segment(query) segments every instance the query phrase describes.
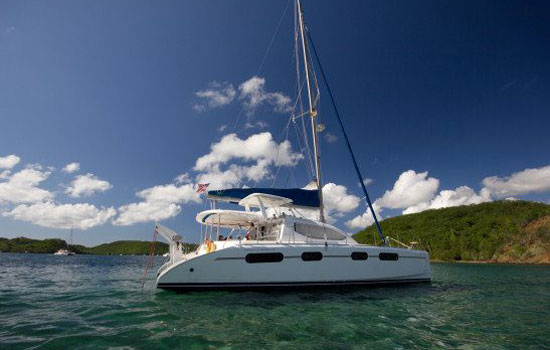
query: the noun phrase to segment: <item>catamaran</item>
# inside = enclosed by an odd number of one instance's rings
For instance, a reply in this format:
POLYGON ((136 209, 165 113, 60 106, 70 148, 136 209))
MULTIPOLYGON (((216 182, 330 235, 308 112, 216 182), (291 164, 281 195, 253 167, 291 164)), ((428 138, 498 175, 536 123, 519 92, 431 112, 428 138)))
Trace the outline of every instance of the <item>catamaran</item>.
POLYGON ((167 262, 158 270, 156 284, 158 288, 182 290, 271 288, 278 287, 314 287, 428 282, 432 279, 428 252, 399 242, 402 247, 390 247, 391 238, 384 236, 364 184, 347 136, 311 37, 305 25, 301 1, 295 0, 296 48, 300 44, 309 108, 305 117, 309 116, 312 135, 315 175, 313 183, 303 188, 234 188, 206 191, 206 197, 212 201, 212 209, 197 213, 196 220, 201 226, 201 240, 196 250, 187 252, 181 235, 159 224, 154 225, 156 232, 169 242, 169 253, 167 262), (324 128, 317 121, 318 86, 313 92, 312 84, 317 83, 311 59, 310 44, 325 83, 369 208, 382 240, 382 246, 360 244, 338 228, 326 222, 323 203, 319 146, 319 133, 324 128), (216 204, 221 202, 237 204, 243 209, 237 210, 216 208, 216 204))

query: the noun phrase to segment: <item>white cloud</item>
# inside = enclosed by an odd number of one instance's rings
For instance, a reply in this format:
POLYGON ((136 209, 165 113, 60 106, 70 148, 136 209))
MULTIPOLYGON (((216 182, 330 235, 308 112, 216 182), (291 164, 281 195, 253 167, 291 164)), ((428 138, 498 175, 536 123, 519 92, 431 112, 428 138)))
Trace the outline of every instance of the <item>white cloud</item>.
POLYGON ((439 186, 439 180, 434 178, 428 178, 428 172, 418 173, 412 170, 408 170, 400 175, 398 179, 395 183, 392 190, 387 190, 379 201, 380 207, 393 208, 391 209, 406 208, 431 200, 434 196, 439 186))
POLYGON ((59 205, 51 202, 28 205, 21 204, 9 212, 3 213, 3 216, 15 218, 13 219, 29 222, 44 227, 68 229, 75 228, 84 230, 96 226, 103 224, 113 217, 116 212, 114 208, 98 208, 93 205, 87 203, 71 204, 65 204, 59 205))
POLYGON ((10 176, 12 172, 9 170, 4 170, 6 171, 1 171, 0 174, 0 179, 8 179, 10 176))
POLYGON ((550 191, 550 166, 546 166, 540 168, 528 169, 515 173, 507 177, 501 178, 497 176, 488 177, 483 180, 484 188, 493 196, 497 198, 503 198, 513 196, 539 192, 545 192, 550 191))
POLYGON ((174 180, 176 184, 187 183, 191 182, 190 181, 190 177, 188 173, 184 173, 179 175, 174 179, 174 180))
POLYGON ((325 210, 326 215, 335 215, 339 217, 354 210, 358 207, 360 202, 360 198, 354 195, 350 194, 345 186, 339 185, 332 183, 328 183, 323 186, 323 198, 325 210))
MULTIPOLYGON (((363 178, 363 182, 365 186, 366 186, 370 185, 373 181, 373 179, 369 178, 365 178, 364 180, 363 178)), ((361 187, 361 184, 360 183, 356 184, 360 187, 361 187)))
POLYGON ((68 173, 73 173, 79 170, 80 170, 80 164, 76 162, 74 162, 66 165, 62 170, 63 172, 68 173))
POLYGON ((271 133, 266 132, 252 135, 246 139, 241 139, 235 134, 230 134, 226 135, 218 142, 211 145, 211 152, 197 159, 194 170, 200 172, 197 176, 197 181, 211 183, 211 188, 220 188, 228 185, 233 186, 244 180, 258 181, 269 177, 269 166, 294 166, 303 156, 292 151, 290 142, 288 140, 278 143, 273 140, 271 133), (255 163, 251 165, 240 165, 232 164, 226 169, 222 171, 221 166, 236 160, 255 163))
POLYGON ((38 185, 49 177, 50 173, 49 171, 42 171, 35 165, 33 166, 22 170, 13 174, 14 175, 7 174, 9 180, 0 183, 0 203, 4 202, 13 203, 34 203, 53 199, 54 195, 49 191, 39 188, 38 185))
POLYGON ((198 174, 196 178, 197 183, 209 183, 209 189, 220 189, 234 187, 240 184, 246 177, 246 167, 234 165, 230 165, 228 169, 222 171, 218 168, 202 173, 198 174))
POLYGON ((202 101, 193 105, 193 109, 200 112, 210 109, 222 107, 231 103, 234 99, 236 95, 236 91, 232 84, 225 82, 211 82, 207 89, 196 92, 195 95, 201 99, 202 101))
POLYGON ((268 125, 266 122, 262 121, 260 121, 253 123, 249 122, 245 123, 244 128, 247 129, 257 128, 262 129, 263 129, 269 126, 268 125))
POLYGON ((20 162, 20 157, 17 156, 12 154, 5 157, 0 157, 0 169, 10 169, 12 168, 20 162))
MULTIPOLYGON (((373 224, 374 222, 374 218, 369 208, 367 206, 367 210, 362 214, 357 216, 350 220, 346 222, 346 226, 351 229, 363 229, 373 224)), ((377 200, 373 204, 373 208, 378 219, 381 220, 381 215, 382 209, 377 200)))
POLYGON ((181 204, 192 202, 201 203, 200 195, 196 191, 193 185, 188 183, 178 186, 173 184, 161 185, 146 189, 137 193, 137 196, 143 199, 143 201, 122 206, 118 210, 120 214, 113 222, 116 225, 126 226, 141 222, 158 221, 173 217, 181 212, 181 204))
POLYGON ((403 212, 403 214, 408 214, 420 212, 429 209, 436 209, 457 206, 464 205, 477 204, 491 200, 486 191, 482 191, 479 195, 471 188, 467 186, 461 186, 453 190, 442 190, 435 198, 430 201, 419 203, 413 206, 406 208, 403 212))
POLYGON ((103 192, 113 187, 108 181, 101 180, 92 174, 89 173, 84 175, 78 175, 72 182, 70 186, 66 189, 65 193, 72 197, 77 198, 83 196, 89 196, 97 192, 103 192))
POLYGON ((329 143, 333 143, 337 141, 338 139, 338 137, 333 134, 329 132, 327 132, 324 136, 326 141, 329 143))
POLYGON ((271 164, 278 165, 295 165, 303 156, 292 152, 290 142, 286 140, 278 144, 273 140, 271 133, 265 132, 252 135, 246 139, 241 139, 235 134, 230 134, 226 135, 218 142, 211 145, 211 152, 197 159, 194 170, 201 171, 213 168, 234 159, 241 159, 245 161, 265 161, 271 164))
POLYGON ((219 126, 217 130, 221 133, 222 132, 224 132, 227 128, 229 126, 225 125, 220 125, 222 126, 219 126))
POLYGON ((240 94, 239 97, 243 102, 247 115, 253 115, 258 108, 263 105, 269 105, 273 107, 275 112, 285 113, 291 111, 291 99, 281 92, 267 92, 264 87, 265 85, 265 78, 261 78, 254 75, 252 78, 242 83, 239 87, 240 94))

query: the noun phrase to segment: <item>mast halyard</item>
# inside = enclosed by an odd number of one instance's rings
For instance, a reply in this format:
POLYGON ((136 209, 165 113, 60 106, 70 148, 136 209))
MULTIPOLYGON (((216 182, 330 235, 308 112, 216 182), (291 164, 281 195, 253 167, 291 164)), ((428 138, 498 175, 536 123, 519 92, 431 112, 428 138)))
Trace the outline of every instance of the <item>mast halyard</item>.
POLYGON ((301 0, 296 0, 297 9, 298 15, 303 57, 306 82, 308 95, 309 111, 313 136, 314 156, 315 160, 316 182, 318 190, 318 194, 320 207, 319 221, 325 222, 321 176, 321 170, 319 146, 317 127, 317 119, 316 121, 317 112, 313 104, 310 79, 309 74, 309 64, 307 52, 307 44, 305 34, 305 27, 301 2, 301 0))

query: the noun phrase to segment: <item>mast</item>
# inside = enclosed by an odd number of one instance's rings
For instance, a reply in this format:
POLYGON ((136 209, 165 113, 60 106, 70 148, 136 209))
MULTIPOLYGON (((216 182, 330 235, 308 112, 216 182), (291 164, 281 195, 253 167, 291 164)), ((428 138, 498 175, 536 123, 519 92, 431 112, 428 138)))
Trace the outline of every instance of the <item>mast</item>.
POLYGON ((304 68, 308 95, 309 109, 313 138, 316 178, 320 208, 319 221, 325 222, 323 200, 321 176, 321 169, 318 137, 316 115, 317 117, 317 112, 313 105, 313 103, 309 73, 309 63, 307 53, 307 46, 305 35, 304 33, 305 29, 301 0, 296 0, 298 15, 303 57, 304 61, 304 68))

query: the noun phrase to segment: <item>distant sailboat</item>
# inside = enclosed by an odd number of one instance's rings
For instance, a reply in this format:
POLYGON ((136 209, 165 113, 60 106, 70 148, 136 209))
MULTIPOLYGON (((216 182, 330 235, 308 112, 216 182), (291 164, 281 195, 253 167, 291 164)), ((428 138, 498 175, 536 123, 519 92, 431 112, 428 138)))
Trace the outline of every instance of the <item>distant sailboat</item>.
POLYGON ((71 228, 69 240, 69 243, 67 249, 60 249, 55 252, 54 255, 63 256, 70 256, 75 255, 77 254, 69 249, 73 244, 73 228, 71 228))

